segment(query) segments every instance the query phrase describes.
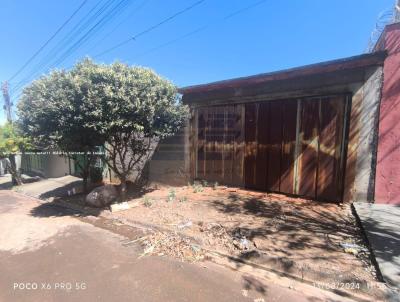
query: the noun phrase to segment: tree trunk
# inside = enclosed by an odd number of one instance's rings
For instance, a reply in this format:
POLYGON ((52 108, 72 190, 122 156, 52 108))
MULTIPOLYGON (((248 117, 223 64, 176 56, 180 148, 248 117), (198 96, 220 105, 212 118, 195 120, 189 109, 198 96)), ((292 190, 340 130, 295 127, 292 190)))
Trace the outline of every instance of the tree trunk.
POLYGON ((86 194, 88 193, 88 177, 84 175, 83 175, 82 179, 83 183, 83 193, 86 194))
POLYGON ((83 190, 84 194, 87 194, 88 192, 88 180, 90 173, 90 168, 92 159, 91 158, 87 153, 86 151, 84 154, 84 160, 82 170, 82 174, 83 186, 83 190))
POLYGON ((91 163, 87 164, 87 160, 82 170, 83 189, 83 191, 86 195, 88 192, 88 182, 90 171, 90 164, 91 163))
POLYGON ((126 201, 127 193, 127 181, 125 176, 121 176, 123 177, 120 177, 121 184, 120 185, 120 198, 121 202, 122 202, 126 201))
POLYGON ((22 181, 21 176, 16 166, 16 164, 15 155, 10 155, 8 159, 7 157, 7 162, 8 168, 12 176, 12 184, 15 185, 22 185, 22 181))

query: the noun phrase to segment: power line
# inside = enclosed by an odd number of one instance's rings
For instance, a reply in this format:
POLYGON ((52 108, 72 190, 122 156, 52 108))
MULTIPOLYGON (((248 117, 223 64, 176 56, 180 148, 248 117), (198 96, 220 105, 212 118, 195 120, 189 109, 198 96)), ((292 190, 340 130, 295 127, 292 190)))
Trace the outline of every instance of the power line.
POLYGON ((20 72, 22 72, 31 61, 36 58, 37 55, 54 39, 57 35, 69 22, 80 10, 87 2, 87 0, 84 0, 81 4, 66 21, 62 24, 46 42, 29 58, 21 67, 16 73, 12 75, 8 81, 10 81, 14 79, 20 72))
POLYGON ((119 26, 120 26, 130 18, 131 18, 135 15, 146 5, 149 0, 144 0, 135 8, 136 9, 125 17, 127 18, 122 19, 113 29, 106 34, 90 48, 89 53, 93 50, 100 44, 105 40, 113 33, 117 30, 119 26))
MULTIPOLYGON (((73 51, 77 49, 84 43, 89 39, 90 35, 94 30, 100 26, 102 26, 105 24, 104 22, 108 21, 115 16, 115 15, 121 8, 121 5, 128 0, 121 0, 109 13, 102 18, 94 25, 77 41, 68 49, 67 50, 61 58, 55 62, 55 65, 59 64, 71 55, 73 51)), ((122 7, 123 8, 125 8, 127 3, 126 2, 124 7, 122 7)))
POLYGON ((80 35, 80 33, 85 31, 87 27, 94 23, 98 17, 106 10, 108 6, 112 4, 115 0, 101 0, 82 18, 80 20, 51 50, 39 63, 37 63, 30 73, 17 84, 16 90, 21 87, 17 87, 22 85, 22 86, 32 78, 39 72, 46 67, 51 65, 52 60, 56 57, 58 53, 63 51, 69 43, 73 43, 74 39, 80 35))
POLYGON ((257 2, 256 2, 240 9, 233 12, 227 15, 223 18, 223 20, 227 20, 231 18, 248 10, 258 6, 262 4, 268 0, 262 0, 257 2))
POLYGON ((135 57, 141 57, 165 47, 182 40, 209 28, 236 16, 248 10, 260 5, 268 0, 262 0, 252 4, 251 4, 247 6, 226 15, 219 21, 199 27, 181 36, 161 44, 148 50, 147 51, 142 53, 135 57))
MULTIPOLYGON (((101 29, 105 24, 111 20, 123 9, 130 4, 129 0, 121 0, 117 2, 116 0, 109 0, 101 6, 94 14, 90 16, 86 15, 72 31, 72 33, 78 31, 77 34, 82 33, 82 35, 73 35, 73 37, 77 37, 74 42, 70 39, 65 42, 73 42, 73 44, 68 46, 66 45, 62 48, 68 48, 53 60, 48 60, 41 66, 39 65, 30 75, 26 77, 17 84, 15 89, 17 90, 24 86, 30 79, 43 69, 54 67, 61 63, 84 44, 90 37, 101 29), (98 21, 87 30, 86 30, 94 21, 98 21), (87 19, 84 24, 82 24, 84 19, 87 19), (106 9, 111 6, 111 9, 106 9), (117 3, 114 5, 111 3, 117 3)), ((61 44, 56 46, 53 50, 62 47, 63 45, 61 44)), ((89 12, 89 14, 99 5, 97 5, 89 12)), ((71 32, 67 35, 71 37, 71 32)))
POLYGON ((179 11, 165 19, 156 24, 133 36, 128 39, 123 41, 112 47, 107 49, 104 51, 94 56, 94 58, 96 58, 112 51, 130 42, 135 40, 139 37, 148 33, 152 31, 166 23, 169 22, 174 19, 180 15, 185 13, 190 10, 204 2, 206 0, 200 0, 187 7, 182 10, 179 11))

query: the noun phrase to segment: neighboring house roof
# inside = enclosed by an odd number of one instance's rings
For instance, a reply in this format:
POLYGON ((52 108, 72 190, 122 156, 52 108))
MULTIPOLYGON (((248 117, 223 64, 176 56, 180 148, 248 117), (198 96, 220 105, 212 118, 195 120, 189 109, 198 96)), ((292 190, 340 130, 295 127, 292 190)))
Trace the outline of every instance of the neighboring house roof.
POLYGON ((197 100, 201 94, 207 93, 212 91, 225 90, 225 91, 251 85, 257 85, 264 84, 275 81, 280 81, 327 73, 365 69, 366 67, 373 66, 382 65, 387 55, 385 51, 377 52, 329 61, 309 65, 278 71, 268 73, 264 73, 252 76, 231 79, 204 84, 185 87, 179 89, 179 92, 184 95, 195 95, 197 100))

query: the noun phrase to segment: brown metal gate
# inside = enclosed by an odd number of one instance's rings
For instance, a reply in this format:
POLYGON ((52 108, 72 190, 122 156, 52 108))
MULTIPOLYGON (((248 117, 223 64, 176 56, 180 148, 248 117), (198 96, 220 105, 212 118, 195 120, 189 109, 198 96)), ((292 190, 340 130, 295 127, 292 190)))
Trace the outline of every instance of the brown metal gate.
POLYGON ((347 119, 348 96, 337 96, 317 97, 209 107, 196 109, 193 132, 195 146, 192 166, 194 166, 194 177, 214 182, 243 186, 254 189, 306 196, 321 200, 338 201, 342 200, 344 165, 346 129, 347 119))

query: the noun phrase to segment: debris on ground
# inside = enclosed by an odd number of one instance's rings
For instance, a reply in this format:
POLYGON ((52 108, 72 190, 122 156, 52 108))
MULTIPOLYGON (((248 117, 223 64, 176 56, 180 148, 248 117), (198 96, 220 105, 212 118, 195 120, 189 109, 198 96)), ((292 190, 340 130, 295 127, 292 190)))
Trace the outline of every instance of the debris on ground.
POLYGON ((169 256, 180 259, 183 261, 194 262, 203 260, 205 255, 205 251, 191 239, 187 237, 183 237, 176 233, 172 232, 168 233, 162 232, 157 232, 148 236, 143 240, 144 248, 144 252, 140 257, 151 255, 165 256, 169 256))
POLYGON ((233 244, 237 249, 242 250, 249 250, 250 248, 250 244, 248 240, 244 237, 237 240, 238 239, 235 239, 233 240, 233 244))
POLYGON ((192 221, 188 220, 190 221, 185 221, 177 225, 177 228, 181 230, 183 229, 192 227, 193 224, 192 221))
POLYGON ((355 255, 356 256, 362 252, 368 252, 368 250, 366 248, 354 243, 343 242, 345 243, 340 243, 340 245, 344 250, 344 252, 355 255))
POLYGON ((233 244, 237 249, 242 251, 245 250, 249 250, 255 246, 254 243, 247 239, 247 238, 251 236, 251 231, 244 229, 239 229, 241 228, 237 229, 233 232, 233 244))
POLYGON ((126 202, 123 202, 119 203, 111 204, 110 207, 111 212, 114 212, 126 210, 130 208, 130 205, 126 202))
POLYGON ((226 230, 225 227, 218 223, 215 223, 211 222, 209 223, 205 223, 207 224, 200 223, 200 232, 204 233, 210 246, 215 246, 216 243, 227 248, 229 249, 227 250, 233 250, 234 246, 233 245, 232 238, 226 230))
POLYGON ((165 235, 169 232, 177 233, 184 237, 191 238, 197 243, 201 243, 203 250, 212 251, 237 258, 243 259, 278 270, 290 269, 292 274, 300 278, 328 282, 335 280, 360 280, 364 291, 368 291, 368 286, 377 280, 374 266, 371 262, 370 254, 365 245, 362 231, 358 226, 349 204, 339 206, 335 204, 323 203, 278 194, 249 191, 237 188, 214 186, 196 181, 188 186, 176 188, 165 187, 153 188, 140 197, 132 199, 129 203, 140 201, 140 206, 112 214, 116 217, 148 225, 161 226, 166 234, 156 236, 173 237, 168 239, 158 238, 162 242, 157 242, 155 235, 140 242, 147 242, 145 253, 157 255, 161 254, 179 258, 183 258, 181 244, 185 247, 184 251, 190 256, 203 253, 184 241, 173 238, 177 235, 165 235), (341 243, 353 243, 360 246, 341 245, 341 243), (174 202, 164 202, 173 196, 174 202), (153 201, 147 204, 145 199, 153 201))

